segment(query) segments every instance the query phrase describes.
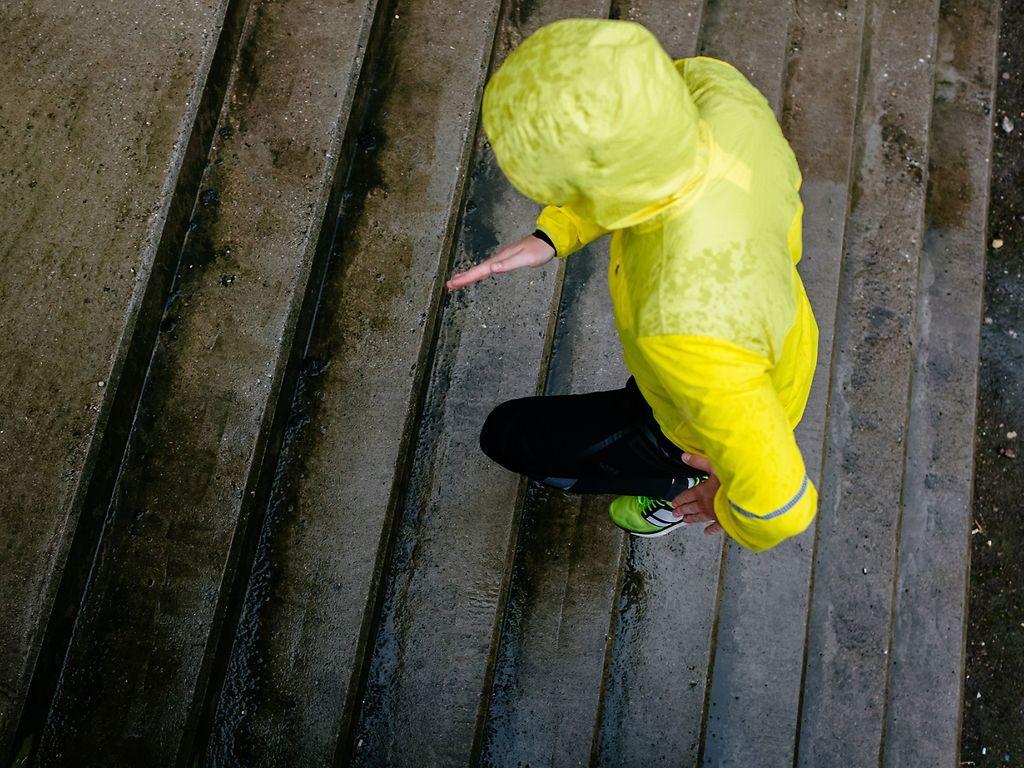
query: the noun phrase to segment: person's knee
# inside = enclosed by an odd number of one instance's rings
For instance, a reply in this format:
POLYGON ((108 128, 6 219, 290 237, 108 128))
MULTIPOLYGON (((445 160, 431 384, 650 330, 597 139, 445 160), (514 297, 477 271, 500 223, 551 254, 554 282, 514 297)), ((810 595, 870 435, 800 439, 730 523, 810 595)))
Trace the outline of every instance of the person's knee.
POLYGON ((513 446, 517 417, 517 411, 514 400, 497 405, 490 413, 484 423, 480 433, 479 444, 484 454, 497 463, 513 471, 520 471, 513 465, 519 463, 515 461, 513 446))

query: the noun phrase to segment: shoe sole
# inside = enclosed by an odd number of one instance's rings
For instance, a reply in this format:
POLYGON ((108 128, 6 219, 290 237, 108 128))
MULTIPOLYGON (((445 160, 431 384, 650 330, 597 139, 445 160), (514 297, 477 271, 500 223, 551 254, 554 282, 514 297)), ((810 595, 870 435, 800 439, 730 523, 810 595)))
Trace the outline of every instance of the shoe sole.
POLYGON ((626 529, 621 529, 633 536, 644 538, 656 538, 666 535, 674 530, 678 527, 682 527, 689 524, 685 522, 679 522, 664 528, 656 532, 648 533, 642 533, 636 532, 626 529))

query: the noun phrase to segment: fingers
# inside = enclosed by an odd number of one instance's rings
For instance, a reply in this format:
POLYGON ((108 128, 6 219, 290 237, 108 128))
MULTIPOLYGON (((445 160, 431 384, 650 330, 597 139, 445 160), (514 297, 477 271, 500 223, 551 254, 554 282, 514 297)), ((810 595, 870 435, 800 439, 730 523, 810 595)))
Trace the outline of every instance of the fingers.
POLYGON ((520 249, 511 252, 507 256, 495 262, 494 267, 494 272, 508 272, 523 267, 534 266, 537 262, 536 255, 525 249, 520 249))
POLYGON ((713 522, 717 519, 714 512, 714 490, 704 487, 706 483, 686 491, 677 496, 673 501, 673 515, 677 518, 682 518, 686 523, 713 522))
POLYGON ((501 264, 503 260, 509 259, 518 253, 518 248, 502 249, 495 255, 474 266, 469 269, 455 275, 447 281, 446 285, 449 290, 458 290, 488 277, 497 272, 508 271, 496 266, 501 264))
POLYGON ((486 277, 488 273, 481 273, 478 266, 460 273, 456 274, 446 282, 446 287, 452 291, 461 289, 486 277))
POLYGON ((713 467, 708 459, 691 453, 682 453, 682 460, 689 466, 704 472, 714 473, 713 467))
POLYGON ((451 290, 457 290, 463 288, 480 281, 493 274, 493 269, 490 264, 482 263, 454 276, 445 284, 451 290))
POLYGON ((673 499, 673 505, 678 508, 688 504, 707 502, 709 505, 713 504, 713 499, 717 491, 717 487, 708 482, 704 482, 699 485, 682 492, 673 499))
POLYGON ((680 517, 685 513, 692 513, 704 507, 699 498, 685 498, 681 495, 673 500, 673 512, 676 517, 680 517))
POLYGON ((676 507, 680 507, 686 504, 697 502, 702 496, 697 493, 697 489, 695 488, 684 491, 673 499, 673 505, 676 507))
POLYGON ((493 256, 470 268, 451 277, 446 283, 448 290, 458 290, 493 275, 509 272, 520 268, 542 266, 555 257, 554 249, 542 240, 531 235, 514 244, 504 247, 493 256))
POLYGON ((461 273, 455 275, 445 284, 451 290, 457 290, 496 274, 506 273, 524 267, 535 266, 537 262, 535 255, 521 247, 514 247, 502 251, 490 258, 461 273))
POLYGON ((673 515, 678 518, 683 517, 687 515, 691 516, 702 512, 706 512, 708 508, 703 505, 699 502, 691 502, 686 504, 677 506, 673 510, 673 515))
POLYGON ((682 518, 685 522, 690 524, 704 522, 716 522, 716 519, 714 515, 708 512, 695 510, 691 512, 684 510, 683 509, 682 518))
POLYGON ((689 453, 683 453, 682 458, 686 465, 709 474, 709 479, 695 487, 681 493, 673 499, 673 515, 680 517, 687 523, 711 523, 705 529, 706 534, 718 533, 723 531, 715 516, 713 500, 719 485, 715 476, 713 466, 707 458, 689 453))

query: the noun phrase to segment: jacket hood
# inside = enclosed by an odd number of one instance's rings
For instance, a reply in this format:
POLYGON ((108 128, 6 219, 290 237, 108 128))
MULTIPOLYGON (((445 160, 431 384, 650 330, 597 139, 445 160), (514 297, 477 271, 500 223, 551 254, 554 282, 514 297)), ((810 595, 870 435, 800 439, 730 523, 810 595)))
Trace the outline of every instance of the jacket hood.
POLYGON ((654 36, 642 25, 624 21, 571 19, 546 25, 524 41, 506 60, 487 85, 483 101, 483 127, 503 172, 520 192, 542 204, 569 205, 581 216, 605 228, 616 229, 636 224, 672 204, 688 189, 698 171, 699 115, 683 77, 654 36))

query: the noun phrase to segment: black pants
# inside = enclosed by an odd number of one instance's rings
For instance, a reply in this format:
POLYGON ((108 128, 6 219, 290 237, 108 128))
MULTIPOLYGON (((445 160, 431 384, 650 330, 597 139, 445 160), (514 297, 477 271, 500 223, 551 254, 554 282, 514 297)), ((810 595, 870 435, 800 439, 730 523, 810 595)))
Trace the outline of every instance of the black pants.
POLYGON ((495 408, 484 423, 480 438, 481 449, 492 459, 506 468, 548 485, 577 493, 640 495, 670 499, 687 488, 689 478, 705 476, 702 472, 686 465, 681 458, 682 451, 663 434, 634 381, 631 377, 623 389, 578 395, 530 397, 505 402, 495 408))

